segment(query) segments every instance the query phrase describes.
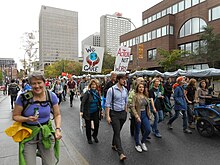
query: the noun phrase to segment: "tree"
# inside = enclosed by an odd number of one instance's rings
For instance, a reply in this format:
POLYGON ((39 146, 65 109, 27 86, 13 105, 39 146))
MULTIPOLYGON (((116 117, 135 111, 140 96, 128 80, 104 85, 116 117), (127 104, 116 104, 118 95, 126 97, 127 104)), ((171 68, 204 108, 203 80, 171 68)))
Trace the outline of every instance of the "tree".
POLYGON ((78 75, 82 74, 82 64, 78 62, 74 61, 63 60, 55 62, 50 65, 46 66, 44 71, 45 77, 55 77, 59 76, 64 72, 71 74, 78 75))
POLYGON ((102 73, 105 74, 106 74, 112 71, 113 69, 114 71, 115 59, 116 57, 109 54, 104 54, 103 60, 102 73))
POLYGON ((197 49, 198 51, 196 52, 194 57, 198 59, 198 60, 210 62, 213 68, 215 65, 216 58, 217 59, 219 59, 220 53, 220 34, 215 34, 214 32, 214 28, 211 26, 206 26, 202 28, 204 29, 204 31, 200 36, 200 40, 204 41, 203 42, 203 44, 197 49))
POLYGON ((170 51, 162 49, 158 49, 159 54, 163 57, 158 63, 158 64, 164 68, 164 71, 174 71, 178 69, 183 68, 183 64, 182 64, 179 62, 183 59, 181 59, 183 55, 188 54, 188 52, 182 50, 176 49, 170 51))
POLYGON ((1 69, 0 71, 0 85, 2 83, 3 79, 3 73, 1 69))
POLYGON ((30 32, 25 32, 23 36, 22 35, 23 42, 22 40, 23 44, 22 46, 25 52, 24 57, 24 59, 20 61, 23 63, 23 67, 26 73, 30 71, 32 67, 32 63, 38 58, 37 55, 38 47, 38 43, 39 43, 37 39, 36 40, 37 31, 34 31, 30 32), (27 58, 26 56, 27 54, 27 58))

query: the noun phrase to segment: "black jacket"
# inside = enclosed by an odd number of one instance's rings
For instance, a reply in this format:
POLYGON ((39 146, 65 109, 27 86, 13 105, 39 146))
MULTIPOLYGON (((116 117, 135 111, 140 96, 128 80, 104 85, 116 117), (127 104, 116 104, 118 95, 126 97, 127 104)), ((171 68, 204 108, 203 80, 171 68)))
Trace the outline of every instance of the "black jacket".
POLYGON ((108 81, 110 82, 107 82, 104 88, 104 98, 106 98, 107 92, 109 88, 110 88, 117 83, 115 80, 114 84, 112 81, 108 81))
MULTIPOLYGON (((83 118, 87 120, 90 120, 90 112, 89 108, 92 101, 93 101, 93 97, 92 93, 88 90, 88 92, 87 90, 83 96, 81 104, 81 112, 83 112, 83 118)), ((101 98, 98 102, 97 106, 98 106, 99 111, 100 111, 102 110, 101 105, 101 98)))

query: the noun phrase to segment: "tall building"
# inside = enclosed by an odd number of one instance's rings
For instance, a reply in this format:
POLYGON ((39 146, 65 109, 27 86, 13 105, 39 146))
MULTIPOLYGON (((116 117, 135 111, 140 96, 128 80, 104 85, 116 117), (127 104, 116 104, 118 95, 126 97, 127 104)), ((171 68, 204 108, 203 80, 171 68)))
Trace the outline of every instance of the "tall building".
POLYGON ((100 21, 100 45, 105 48, 105 53, 108 53, 114 56, 117 50, 118 46, 120 46, 120 36, 130 31, 131 29, 131 23, 129 18, 120 17, 122 16, 118 13, 117 13, 113 15, 109 15, 109 14, 101 16, 100 21))
POLYGON ((93 46, 100 47, 100 33, 95 33, 91 35, 86 38, 81 42, 82 48, 82 57, 83 55, 83 51, 84 53, 83 48, 84 50, 84 45, 88 45, 93 46))
POLYGON ((17 62, 16 64, 13 58, 0 58, 0 69, 3 73, 4 82, 5 81, 9 81, 10 78, 10 80, 13 79, 17 79, 18 75, 17 66, 17 62))
MULTIPOLYGON (((214 29, 214 33, 220 33, 220 0, 164 0, 159 3, 143 12, 142 17, 143 25, 140 27, 132 31, 121 36, 120 39, 121 44, 131 47, 131 51, 134 59, 130 61, 129 65, 129 69, 134 70, 137 68, 152 69, 163 69, 159 66, 158 62, 162 58, 157 51, 157 48, 161 48, 166 50, 179 49, 185 50, 190 52, 194 52, 198 50, 197 48, 203 46, 204 42, 200 40, 199 36, 203 31, 203 27, 207 25, 211 25, 214 29), (140 50, 140 45, 142 49, 142 55, 140 59, 139 55, 138 50, 140 50)), ((209 67, 209 61, 200 61, 195 59, 191 59, 187 53, 182 59, 186 69, 205 69, 209 67)), ((220 65, 220 57, 217 61, 220 65)))
POLYGON ((78 12, 61 9, 46 6, 42 6, 41 8, 39 22, 39 61, 40 69, 44 69, 44 66, 47 65, 51 64, 53 62, 64 59, 67 60, 73 60, 78 61, 78 12))

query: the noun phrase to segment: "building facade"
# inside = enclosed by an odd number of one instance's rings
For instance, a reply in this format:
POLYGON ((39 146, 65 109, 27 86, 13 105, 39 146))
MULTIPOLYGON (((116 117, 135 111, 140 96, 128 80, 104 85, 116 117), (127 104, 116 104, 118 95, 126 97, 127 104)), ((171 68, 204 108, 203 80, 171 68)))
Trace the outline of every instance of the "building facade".
MULTIPOLYGON (((142 19, 143 25, 140 27, 132 31, 121 36, 120 39, 121 45, 126 45, 131 47, 132 57, 129 65, 129 69, 134 70, 138 68, 149 69, 161 69, 159 62, 161 57, 157 51, 158 47, 159 48, 167 50, 180 49, 185 50, 190 52, 194 52, 199 49, 197 47, 204 45, 203 41, 200 41, 199 36, 203 31, 203 26, 211 25, 214 29, 214 33, 220 33, 220 0, 164 0, 152 7, 142 13, 142 19), (141 47, 142 51, 142 54, 138 53, 141 47)), ((209 67, 207 61, 198 61, 195 59, 190 59, 187 55, 183 57, 183 61, 186 69, 205 69, 209 67)), ((220 58, 216 60, 220 60, 220 58)))
POLYGON ((53 62, 60 60, 73 60, 78 61, 78 12, 60 9, 46 6, 42 6, 41 8, 39 22, 39 63, 40 69, 42 69, 43 70, 45 65, 49 65, 53 62))
POLYGON ((8 81, 12 79, 17 79, 18 77, 17 62, 16 64, 13 58, 0 58, 0 69, 3 73, 3 75, 4 81, 8 81))
POLYGON ((83 52, 83 50, 85 45, 93 46, 100 47, 100 33, 95 33, 91 35, 84 39, 81 43, 82 47, 81 45, 82 49, 82 57, 83 55, 84 50, 83 52))
POLYGON ((118 48, 119 45, 120 47, 120 36, 130 31, 131 29, 131 23, 129 18, 127 18, 121 17, 121 15, 120 13, 116 13, 113 15, 109 15, 109 14, 101 16, 100 21, 100 42, 101 47, 104 47, 106 53, 113 55, 115 55, 118 48))

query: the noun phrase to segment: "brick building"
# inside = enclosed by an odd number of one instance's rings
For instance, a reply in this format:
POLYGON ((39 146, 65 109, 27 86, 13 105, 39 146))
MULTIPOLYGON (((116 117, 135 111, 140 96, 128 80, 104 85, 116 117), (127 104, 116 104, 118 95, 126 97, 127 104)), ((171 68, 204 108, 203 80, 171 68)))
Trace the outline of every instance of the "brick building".
MULTIPOLYGON (((146 69, 161 69, 158 63, 161 57, 157 52, 157 48, 161 48, 167 50, 178 49, 187 50, 185 51, 195 52, 199 46, 202 46, 203 42, 199 40, 199 34, 201 34, 203 30, 202 27, 207 25, 211 25, 214 29, 214 33, 220 33, 220 0, 164 0, 152 7, 142 13, 142 19, 143 25, 140 27, 130 32, 120 36, 120 41, 121 45, 125 45, 131 48, 131 52, 132 56, 129 65, 129 69, 134 70, 143 68, 146 69), (143 53, 138 59, 138 53, 137 48, 143 49, 143 53)), ((183 59, 186 69, 205 69, 209 67, 207 61, 188 60, 187 54, 183 59)), ((220 54, 219 59, 215 59, 220 62, 220 54)))

